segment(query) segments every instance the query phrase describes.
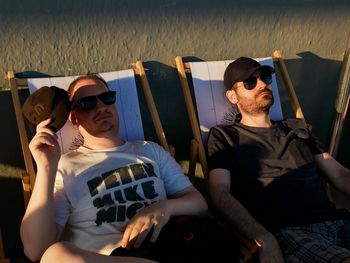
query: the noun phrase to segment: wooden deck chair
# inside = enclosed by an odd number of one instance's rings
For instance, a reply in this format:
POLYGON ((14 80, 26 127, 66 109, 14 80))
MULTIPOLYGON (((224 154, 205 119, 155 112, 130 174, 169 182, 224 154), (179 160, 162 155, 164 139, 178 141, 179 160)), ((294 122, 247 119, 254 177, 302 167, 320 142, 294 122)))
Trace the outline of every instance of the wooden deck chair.
MULTIPOLYGON (((133 69, 102 73, 98 74, 106 80, 110 89, 117 91, 117 99, 116 106, 118 110, 120 130, 121 137, 127 140, 144 140, 144 135, 139 104, 135 79, 135 76, 139 78, 144 94, 145 98, 157 135, 158 140, 165 150, 169 151, 174 156, 174 149, 168 145, 153 98, 143 65, 141 61, 137 61, 133 66, 133 69)), ((21 105, 18 92, 18 88, 29 88, 30 93, 43 86, 50 86, 54 85, 62 88, 67 89, 69 85, 77 76, 24 79, 16 78, 14 71, 8 71, 7 77, 11 91, 21 143, 25 163, 26 171, 22 178, 23 185, 24 203, 26 208, 29 201, 35 180, 35 167, 29 149, 29 142, 21 109, 21 105)), ((78 147, 81 141, 81 137, 75 127, 68 121, 58 133, 61 152, 64 153, 78 147)), ((0 240, 0 263, 8 263, 11 261, 1 261, 5 256, 2 244, 2 240, 0 240)))
MULTIPOLYGON (((144 135, 139 104, 135 79, 135 75, 140 79, 149 111, 156 130, 158 141, 166 150, 173 154, 174 152, 167 142, 153 98, 143 65, 141 61, 137 61, 133 66, 133 69, 101 73, 98 74, 106 80, 110 89, 117 91, 117 100, 116 105, 119 114, 120 136, 126 140, 144 140, 144 135)), ((25 79, 16 78, 14 71, 9 71, 7 74, 13 100, 20 138, 26 169, 26 173, 23 177, 23 185, 25 206, 28 204, 31 192, 34 186, 35 178, 35 170, 33 161, 29 149, 29 142, 23 117, 18 92, 18 88, 28 87, 31 93, 43 86, 57 86, 66 90, 70 83, 78 76, 56 77, 25 79)), ((78 147, 81 143, 82 139, 76 128, 68 120, 59 132, 57 132, 62 154, 78 147)))
MULTIPOLYGON (((232 110, 232 106, 225 96, 225 89, 223 81, 224 72, 229 63, 234 60, 203 62, 192 62, 184 63, 182 57, 176 56, 175 60, 184 96, 189 118, 194 138, 191 142, 189 169, 188 175, 192 180, 194 179, 197 160, 200 162, 205 180, 208 180, 208 171, 205 147, 207 136, 210 128, 216 125, 225 123, 226 114, 232 110), (191 75, 196 105, 195 107, 192 100, 189 81, 185 72, 189 72, 191 75)), ((275 67, 274 64, 279 67, 279 71, 288 93, 296 117, 304 119, 303 114, 285 65, 280 51, 276 50, 271 57, 256 59, 263 65, 269 65, 275 67)), ((272 86, 275 102, 270 111, 270 117, 274 120, 281 120, 283 118, 276 78, 274 73, 272 86)), ((248 261, 252 258, 252 254, 257 251, 258 247, 253 241, 246 239, 238 233, 235 233, 239 238, 241 245, 241 251, 244 261, 248 261)))

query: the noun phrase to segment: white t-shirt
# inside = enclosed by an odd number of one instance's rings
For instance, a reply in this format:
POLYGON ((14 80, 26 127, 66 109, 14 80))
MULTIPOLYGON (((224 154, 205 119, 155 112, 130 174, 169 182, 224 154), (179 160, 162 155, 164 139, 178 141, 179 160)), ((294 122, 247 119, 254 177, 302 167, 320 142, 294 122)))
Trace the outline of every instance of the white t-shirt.
POLYGON ((113 250, 121 245, 122 234, 120 230, 135 214, 138 210, 155 202, 166 199, 171 195, 191 185, 190 181, 184 174, 178 163, 161 147, 156 143, 140 141, 127 142, 121 146, 113 148, 100 150, 91 150, 83 147, 62 156, 59 163, 55 186, 55 203, 56 223, 62 226, 68 225, 68 239, 80 248, 99 253, 109 255, 113 250))

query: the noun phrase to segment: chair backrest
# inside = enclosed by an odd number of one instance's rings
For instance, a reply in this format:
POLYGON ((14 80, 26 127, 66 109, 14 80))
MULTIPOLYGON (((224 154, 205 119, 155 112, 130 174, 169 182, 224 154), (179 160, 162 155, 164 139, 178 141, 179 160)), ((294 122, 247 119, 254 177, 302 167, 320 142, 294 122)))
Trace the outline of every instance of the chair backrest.
MULTIPOLYGON (((110 90, 116 91, 117 97, 116 107, 118 111, 120 130, 121 137, 126 140, 144 140, 144 136, 141 116, 140 111, 136 85, 135 81, 134 72, 132 69, 109 72, 99 74, 107 83, 110 90)), ((62 154, 66 153, 80 146, 82 139, 76 127, 69 120, 57 133, 62 154)), ((61 88, 67 90, 71 82, 79 76, 70 76, 68 77, 60 77, 38 78, 28 79, 28 87, 31 94, 36 90, 44 86, 56 86, 61 88)))
MULTIPOLYGON (((228 61, 190 62, 189 64, 191 69, 194 92, 197 109, 200 128, 203 142, 205 143, 209 129, 215 125, 224 124, 230 121, 230 112, 232 112, 232 105, 225 96, 226 89, 223 82, 223 77, 225 69, 233 60, 226 60, 228 61)), ((273 73, 272 89, 274 98, 274 103, 270 110, 270 117, 274 120, 279 120, 283 119, 282 109, 280 101, 280 97, 275 76, 273 73)), ((260 58, 256 59, 260 64, 274 67, 272 57, 265 58, 260 58)))
MULTIPOLYGON (((178 72, 188 114, 193 134, 193 138, 190 151, 188 175, 193 181, 196 174, 196 164, 198 158, 201 166, 205 181, 208 179, 208 172, 205 145, 209 129, 216 125, 225 123, 231 114, 232 108, 225 95, 225 88, 223 82, 223 78, 224 72, 227 66, 232 60, 205 62, 183 62, 182 56, 176 56, 175 61, 178 72), (196 110, 194 106, 189 83, 187 76, 187 72, 191 74, 192 81, 196 105, 196 110)), ((289 97, 293 109, 297 118, 304 119, 299 102, 295 93, 280 51, 276 50, 271 58, 258 58, 261 64, 273 66, 277 65, 289 97)), ((242 255, 243 262, 249 262, 255 257, 253 256, 259 249, 255 241, 245 238, 239 231, 235 231, 235 236, 237 237, 242 255)), ((270 117, 274 120, 279 120, 283 118, 279 93, 275 76, 273 76, 273 81, 272 86, 275 102, 270 111, 270 117)))
MULTIPOLYGON (((194 138, 191 147, 189 171, 188 173, 190 178, 194 178, 195 169, 196 165, 192 163, 198 158, 201 164, 203 173, 206 180, 208 174, 205 150, 205 145, 209 129, 214 126, 220 124, 225 123, 227 115, 231 111, 232 107, 225 96, 225 88, 223 82, 223 78, 224 72, 227 66, 232 60, 205 62, 190 62, 184 63, 181 56, 177 56, 175 60, 185 101, 194 138), (190 86, 187 77, 186 70, 189 70, 192 77, 192 81, 196 104, 196 110, 191 96, 190 86)), ((276 50, 272 57, 256 58, 261 64, 273 66, 277 65, 286 89, 288 93, 290 101, 294 110, 296 117, 304 119, 301 108, 294 90, 280 51, 276 50)), ((272 85, 275 102, 270 111, 270 117, 274 120, 279 120, 283 118, 281 105, 276 78, 273 74, 273 83, 272 85)))
MULTIPOLYGON (((98 74, 105 79, 110 89, 116 91, 117 95, 117 100, 116 105, 119 117, 120 133, 121 137, 126 140, 144 140, 144 135, 136 84, 135 75, 139 77, 149 111, 157 134, 158 140, 164 149, 172 153, 166 139, 146 76, 142 61, 138 60, 134 65, 134 69, 125 70, 101 73, 98 74)), ((16 78, 14 71, 9 71, 7 74, 14 106, 24 160, 27 173, 22 176, 25 206, 28 204, 31 192, 34 186, 35 178, 35 170, 33 160, 29 148, 29 142, 23 117, 18 92, 18 88, 28 87, 30 92, 34 92, 37 89, 43 86, 56 86, 67 90, 69 85, 77 76, 24 79, 16 78)), ((82 138, 77 130, 68 120, 59 132, 57 132, 62 153, 65 153, 78 147, 82 143, 82 138)))

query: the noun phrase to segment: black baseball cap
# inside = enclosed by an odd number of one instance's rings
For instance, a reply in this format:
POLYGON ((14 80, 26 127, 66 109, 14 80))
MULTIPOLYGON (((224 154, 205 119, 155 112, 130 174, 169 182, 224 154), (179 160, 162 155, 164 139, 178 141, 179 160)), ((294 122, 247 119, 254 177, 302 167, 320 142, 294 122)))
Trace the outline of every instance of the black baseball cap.
POLYGON ((41 122, 51 117, 51 123, 47 126, 55 132, 61 129, 66 122, 68 118, 71 104, 68 98, 68 94, 66 90, 59 88, 55 86, 45 86, 40 88, 34 92, 27 98, 22 107, 22 112, 26 120, 28 125, 31 132, 35 132, 36 126, 41 122))
POLYGON ((262 65, 254 59, 246 57, 240 57, 229 64, 225 70, 224 75, 224 84, 227 90, 231 89, 233 85, 237 82, 239 82, 245 80, 251 76, 254 73, 259 70, 263 71, 267 71, 271 73, 271 74, 275 72, 274 68, 270 66, 264 65, 262 65))

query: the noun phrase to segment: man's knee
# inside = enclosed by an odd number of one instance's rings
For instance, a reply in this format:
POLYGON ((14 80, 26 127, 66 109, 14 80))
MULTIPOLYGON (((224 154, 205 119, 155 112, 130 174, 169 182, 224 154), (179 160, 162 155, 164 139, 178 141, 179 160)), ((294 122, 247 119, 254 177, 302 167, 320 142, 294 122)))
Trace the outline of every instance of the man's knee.
POLYGON ((41 259, 40 263, 57 263, 55 262, 62 263, 70 262, 79 263, 83 263, 84 261, 81 256, 79 252, 79 250, 76 246, 69 242, 56 242, 47 249, 44 253, 41 259))

